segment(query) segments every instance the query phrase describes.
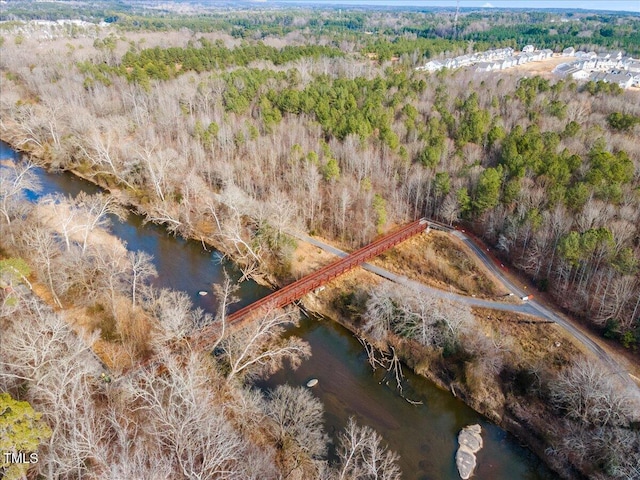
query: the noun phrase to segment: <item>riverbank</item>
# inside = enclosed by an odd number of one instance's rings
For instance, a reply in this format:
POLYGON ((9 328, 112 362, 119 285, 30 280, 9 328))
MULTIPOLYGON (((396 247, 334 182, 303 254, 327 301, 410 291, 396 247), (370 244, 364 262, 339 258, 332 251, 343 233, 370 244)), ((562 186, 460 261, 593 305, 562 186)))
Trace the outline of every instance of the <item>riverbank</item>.
POLYGON ((474 371, 473 362, 463 357, 444 358, 441 352, 426 349, 414 341, 405 339, 397 335, 390 335, 383 341, 377 341, 365 335, 362 330, 362 311, 357 308, 345 313, 344 298, 361 298, 369 286, 388 282, 364 271, 355 271, 333 281, 321 292, 304 296, 303 303, 307 309, 333 319, 383 352, 395 351, 402 362, 414 372, 430 380, 444 390, 449 391, 479 413, 518 438, 551 468, 565 478, 574 479, 583 478, 570 465, 551 453, 549 441, 549 425, 557 425, 557 418, 546 403, 539 398, 533 375, 526 375, 522 365, 542 365, 547 362, 559 368, 570 363, 581 351, 557 325, 547 323, 522 315, 507 315, 500 312, 477 309, 473 312, 483 329, 496 328, 509 337, 505 342, 520 359, 519 364, 506 365, 502 368, 509 373, 503 377, 474 371), (536 347, 541 344, 547 347, 536 347))
MULTIPOLYGON (((535 431, 545 427, 544 421, 535 422, 536 413, 530 413, 529 404, 532 398, 526 397, 528 401, 522 405, 518 402, 511 404, 507 410, 503 385, 487 378, 480 380, 476 378, 475 388, 468 380, 474 378, 475 373, 467 368, 465 358, 454 358, 449 362, 444 362, 440 353, 434 352, 426 354, 415 343, 396 337, 391 337, 388 344, 377 344, 382 350, 391 346, 395 348, 401 358, 418 373, 430 379, 443 388, 452 392, 476 410, 527 442, 538 455, 544 458, 544 444, 536 448, 535 439, 528 427, 537 427, 535 431)), ((357 307, 356 296, 365 293, 362 287, 368 287, 380 282, 379 278, 365 272, 356 271, 338 280, 318 295, 320 301, 315 305, 306 298, 305 302, 311 310, 319 312, 338 321, 355 333, 359 335, 358 309, 352 310, 349 315, 345 315, 345 307, 357 307)), ((567 362, 559 360, 560 366, 567 362)), ((548 463, 554 459, 545 458, 548 463)), ((133 206, 138 210, 142 206, 133 206)), ((203 241, 201 237, 196 240, 203 241)))
MULTIPOLYGON (((436 478, 456 480, 455 465, 449 461, 455 457, 455 437, 461 428, 470 423, 481 423, 487 434, 487 447, 477 473, 480 480, 510 480, 514 475, 535 480, 549 480, 554 478, 537 458, 520 446, 517 440, 469 408, 445 390, 405 369, 407 383, 404 394, 420 403, 413 404, 400 397, 393 386, 381 381, 382 370, 372 373, 361 345, 351 333, 336 322, 324 318, 310 319, 305 316, 301 321, 301 328, 291 328, 288 333, 308 341, 314 354, 296 370, 285 368, 267 380, 265 394, 285 383, 292 386, 305 385, 310 378, 320 378, 320 384, 313 388, 313 395, 325 405, 324 428, 332 436, 334 445, 338 444, 339 434, 353 415, 360 424, 370 426, 383 435, 389 448, 402 453, 400 462, 407 479, 436 478)), ((226 270, 234 282, 241 274, 224 259, 220 265, 220 254, 203 250, 200 243, 183 240, 167 234, 162 227, 151 224, 145 225, 139 216, 131 214, 125 222, 113 222, 110 228, 112 234, 126 243, 130 252, 142 251, 152 255, 159 274, 153 285, 158 289, 168 288, 189 293, 194 307, 215 314, 216 303, 213 295, 200 296, 197 292, 223 282, 222 269, 226 270)), ((49 174, 40 169, 35 169, 43 187, 42 195, 59 193, 74 196, 79 192, 90 194, 98 192, 92 185, 68 173, 49 174)), ((242 306, 266 295, 267 290, 245 280, 236 294, 242 306)), ((177 307, 174 300, 181 300, 182 294, 168 298, 177 307)), ((173 313, 179 313, 180 308, 172 309, 173 313)))
POLYGON ((38 165, 47 168, 59 168, 95 185, 108 193, 123 207, 145 217, 149 221, 165 227, 168 233, 199 242, 206 248, 213 249, 220 251, 242 269, 247 267, 248 277, 262 285, 272 287, 281 286, 279 279, 264 268, 255 268, 246 255, 241 255, 239 251, 213 234, 210 226, 214 219, 205 224, 202 219, 194 224, 186 224, 172 218, 180 216, 180 212, 165 212, 160 218, 153 210, 153 206, 143 201, 146 197, 145 193, 127 187, 121 188, 113 176, 102 174, 93 174, 89 168, 68 168, 55 164, 49 153, 49 149, 42 147, 34 146, 28 143, 22 144, 16 140, 17 133, 7 126, 10 122, 6 122, 4 132, 0 132, 0 141, 10 145, 13 149, 34 159, 38 165))

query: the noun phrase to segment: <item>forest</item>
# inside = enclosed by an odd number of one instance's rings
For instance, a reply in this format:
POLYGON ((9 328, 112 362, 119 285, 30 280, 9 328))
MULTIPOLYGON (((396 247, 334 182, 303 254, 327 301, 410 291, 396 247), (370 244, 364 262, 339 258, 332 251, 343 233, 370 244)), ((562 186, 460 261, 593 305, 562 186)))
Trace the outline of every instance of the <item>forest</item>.
MULTIPOLYGON (((265 204, 265 218, 253 218, 254 225, 270 224, 277 209, 286 209, 288 221, 352 246, 361 246, 385 226, 424 214, 451 223, 466 221, 503 252, 504 257, 533 277, 541 289, 551 291, 566 309, 589 320, 605 334, 633 349, 638 343, 638 200, 637 147, 632 139, 640 115, 629 93, 607 84, 498 77, 479 78, 468 72, 442 73, 428 79, 423 75, 349 57, 332 47, 287 46, 279 50, 263 44, 224 47, 221 40, 168 48, 128 48, 118 62, 116 50, 124 43, 112 35, 94 42, 95 58, 75 60, 73 76, 63 75, 59 64, 40 65, 27 75, 24 69, 31 61, 7 54, 6 62, 17 62, 9 70, 5 99, 31 85, 40 99, 49 94, 56 103, 14 101, 4 104, 16 135, 30 135, 25 141, 46 148, 54 164, 103 177, 107 183, 124 185, 141 202, 149 205, 151 218, 165 218, 186 236, 208 216, 202 209, 186 208, 191 202, 202 203, 199 187, 224 195, 232 191, 265 204), (39 124, 38 109, 45 106, 49 125, 39 124), (171 178, 177 164, 188 178, 171 178), (67 126, 65 116, 75 123, 84 117, 83 125, 67 126), (257 66, 256 62, 270 62, 274 67, 257 66)), ((254 242, 270 243, 259 236, 269 229, 253 227, 254 242)))
MULTIPOLYGON (((154 291, 144 280, 154 274, 145 258, 91 245, 91 234, 106 214, 128 204, 177 235, 208 241, 232 255, 248 274, 262 273, 277 283, 291 280, 292 243, 288 228, 318 234, 348 249, 362 246, 394 225, 425 216, 472 230, 499 251, 502 259, 528 276, 564 310, 637 360, 640 337, 640 108, 637 91, 625 91, 609 84, 456 70, 429 74, 413 69, 429 58, 486 48, 531 43, 560 51, 567 46, 639 54, 638 17, 580 15, 558 24, 558 13, 464 13, 456 26, 449 13, 326 11, 231 11, 227 17, 153 15, 105 9, 106 27, 77 26, 40 41, 23 22, 18 5, 2 6, 1 18, 12 21, 2 27, 0 138, 58 169, 72 170, 112 191, 119 200, 50 198, 34 207, 25 205, 21 190, 29 187, 29 172, 3 168, 1 214, 4 252, 11 258, 32 258, 32 264, 8 263, 20 283, 31 268, 50 291, 53 306, 80 303, 98 291, 107 296, 91 306, 98 317, 119 319, 119 331, 100 330, 124 340, 130 363, 156 352, 166 357, 168 378, 145 371, 107 389, 78 380, 88 373, 99 376, 102 366, 54 310, 30 298, 3 303, 3 362, 13 365, 2 376, 2 391, 20 392, 21 381, 30 381, 27 399, 47 415, 28 413, 54 461, 38 465, 47 476, 71 477, 84 471, 87 457, 99 478, 120 478, 127 468, 180 472, 187 479, 224 469, 234 478, 269 478, 295 470, 288 478, 367 478, 368 455, 379 460, 389 479, 398 477, 394 454, 383 449, 379 436, 354 423, 343 433, 338 462, 327 463, 325 434, 317 419, 322 409, 311 396, 282 389, 263 399, 247 387, 251 380, 233 336, 219 346, 227 357, 222 367, 209 359, 189 358, 185 369, 167 347, 188 330, 215 320, 195 317, 188 302, 177 293, 154 291), (145 462, 139 447, 126 454, 140 463, 114 463, 133 437, 144 443, 151 433, 131 430, 141 414, 148 415, 159 443, 149 446, 155 460, 145 462), (64 340, 40 353, 38 338, 21 337, 15 317, 64 340), (65 370, 34 380, 50 357, 82 360, 84 370, 72 369, 70 363, 52 362, 65 370), (72 232, 63 223, 53 230, 42 216, 52 211, 83 226, 72 232), (230 411, 203 420, 199 402, 223 403, 230 411), (189 448, 190 437, 212 447, 207 458, 189 448), (105 413, 104 423, 84 431, 97 409, 105 413), (101 455, 99 445, 117 438, 115 448, 101 455), (211 391, 203 386, 212 375, 221 388, 211 391), (122 397, 138 408, 120 412, 122 397), (163 327, 144 333, 149 321, 163 327), (236 460, 241 454, 252 460, 246 465, 236 460), (176 395, 175 405, 160 401, 176 395)), ((615 458, 615 465, 593 455, 607 440, 634 448, 633 415, 612 392, 588 408, 566 394, 586 377, 609 393, 616 389, 589 363, 576 363, 538 393, 568 417, 575 438, 588 438, 576 459, 559 446, 556 453, 579 471, 594 478, 633 476, 631 458, 615 458), (614 412, 603 421, 602 410, 614 412)), ((408 293, 373 292, 361 308, 367 333, 379 339, 389 334, 404 336, 443 353, 458 341, 442 334, 443 318, 420 317, 418 300, 402 303, 408 293)), ((265 345, 294 320, 285 313, 273 313, 265 345)), ((292 338, 285 355, 299 359, 309 352, 292 338)), ((485 366, 496 375, 521 375, 499 365, 485 366)))

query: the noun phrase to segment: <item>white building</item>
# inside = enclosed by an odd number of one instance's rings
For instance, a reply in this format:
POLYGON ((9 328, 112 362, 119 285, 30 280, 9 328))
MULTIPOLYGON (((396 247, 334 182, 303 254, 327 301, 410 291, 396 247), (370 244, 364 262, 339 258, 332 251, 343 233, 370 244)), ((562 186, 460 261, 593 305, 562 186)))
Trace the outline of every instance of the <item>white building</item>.
POLYGON ((428 62, 423 66, 416 68, 416 70, 432 72, 440 70, 444 68, 444 66, 440 61, 436 60, 433 60, 428 62))
POLYGON ((532 53, 535 51, 535 47, 532 45, 527 45, 522 49, 522 53, 532 53))
POLYGON ((456 59, 446 58, 443 64, 444 66, 444 68, 456 68, 459 66, 456 59))
POLYGON ((521 53, 518 63, 518 65, 525 64, 531 62, 533 58, 533 54, 531 53, 523 53, 522 55, 521 53))
POLYGON ((640 60, 630 59, 626 60, 628 61, 623 62, 623 68, 628 71, 634 73, 640 73, 640 60))
POLYGON ((553 51, 550 49, 543 49, 541 52, 543 60, 544 59, 552 58, 553 56, 553 51))
POLYGON ((578 80, 585 80, 589 78, 589 74, 587 71, 579 69, 574 67, 570 72, 567 72, 567 75, 570 75, 573 79, 578 80))
POLYGON ((474 59, 471 56, 467 55, 464 55, 456 57, 457 65, 458 66, 465 66, 474 63, 474 59))
POLYGON ((494 64, 490 62, 481 62, 476 65, 476 66, 475 70, 479 72, 489 72, 493 70, 494 70, 494 64))
POLYGON ((505 69, 510 68, 516 65, 515 60, 513 57, 508 57, 510 58, 506 58, 500 62, 496 63, 500 65, 500 69, 505 69))
POLYGON ((531 53, 530 54, 530 61, 540 61, 543 59, 543 55, 541 51, 535 51, 531 53))
POLYGON ((563 77, 569 75, 571 70, 573 69, 577 69, 574 63, 561 63, 554 68, 553 73, 563 77))
POLYGON ((602 56, 598 56, 596 59, 595 69, 603 71, 608 70, 617 66, 618 62, 615 58, 613 58, 609 55, 604 55, 602 56))
MULTIPOLYGON (((603 81, 609 83, 614 83, 618 85, 622 88, 628 88, 634 85, 640 85, 640 60, 634 59, 630 57, 624 57, 621 51, 597 54, 593 52, 578 51, 574 53, 575 60, 557 65, 553 72, 554 74, 564 77, 570 77, 577 80, 582 80, 603 81)), ((572 46, 563 50, 563 56, 569 56, 572 46)))
POLYGON ((593 72, 589 77, 590 80, 595 81, 602 81, 606 83, 612 83, 616 84, 622 88, 628 88, 632 86, 634 82, 634 78, 629 74, 619 73, 593 72))
POLYGON ((568 47, 563 50, 562 53, 563 56, 573 56, 575 55, 575 51, 574 47, 568 47))
POLYGON ((628 88, 632 86, 634 82, 633 76, 628 74, 622 73, 608 73, 605 81, 612 83, 617 83, 620 87, 624 89, 628 88))
POLYGON ((578 63, 579 67, 585 70, 593 70, 596 68, 597 60, 592 58, 586 58, 582 61, 578 63))

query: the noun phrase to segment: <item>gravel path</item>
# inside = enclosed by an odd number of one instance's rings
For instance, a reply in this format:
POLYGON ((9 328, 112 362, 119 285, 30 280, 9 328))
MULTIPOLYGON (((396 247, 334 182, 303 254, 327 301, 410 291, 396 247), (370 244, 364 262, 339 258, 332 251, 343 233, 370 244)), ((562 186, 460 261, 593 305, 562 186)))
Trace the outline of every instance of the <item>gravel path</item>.
MULTIPOLYGON (((563 315, 552 311, 534 299, 528 300, 518 304, 506 303, 467 296, 434 288, 365 262, 362 267, 366 270, 397 283, 434 297, 462 303, 470 306, 488 308, 497 310, 508 311, 530 315, 557 323, 595 355, 614 373, 619 375, 625 382, 637 387, 630 377, 629 372, 617 362, 601 347, 563 315)), ((526 294, 510 280, 481 248, 466 235, 462 232, 439 224, 438 229, 448 231, 467 245, 477 257, 496 277, 503 284, 504 288, 511 292, 519 298, 523 298, 526 294)), ((346 257, 348 253, 308 235, 298 232, 287 232, 299 239, 340 257, 346 257)))

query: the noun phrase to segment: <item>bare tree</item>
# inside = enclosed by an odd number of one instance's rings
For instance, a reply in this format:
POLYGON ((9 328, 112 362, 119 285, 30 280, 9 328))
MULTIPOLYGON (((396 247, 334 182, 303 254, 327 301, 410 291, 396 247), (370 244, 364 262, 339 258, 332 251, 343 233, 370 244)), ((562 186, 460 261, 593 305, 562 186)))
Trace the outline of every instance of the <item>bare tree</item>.
MULTIPOLYGON (((259 255, 243 238, 242 232, 243 222, 243 217, 250 210, 255 207, 242 191, 234 185, 231 185, 226 188, 220 199, 227 209, 228 216, 228 220, 224 222, 224 228, 220 228, 220 234, 228 241, 232 243, 241 259, 252 258, 255 262, 259 263, 261 259, 259 255)), ((219 228, 220 224, 216 218, 219 228)))
POLYGON ((233 284, 226 270, 224 270, 224 279, 222 283, 214 285, 214 292, 218 301, 218 305, 215 322, 220 325, 216 341, 212 346, 211 350, 215 351, 218 347, 227 337, 227 323, 226 319, 228 311, 228 307, 232 304, 238 302, 239 298, 235 296, 235 292, 239 289, 239 285, 233 284))
POLYGON ((382 445, 382 439, 379 434, 369 427, 365 426, 358 426, 353 418, 350 418, 344 432, 340 434, 339 439, 340 446, 338 451, 339 463, 335 473, 335 478, 341 480, 358 480, 362 479, 399 480, 401 476, 401 472, 397 464, 398 456, 395 452, 389 451, 382 445))
POLYGON ((94 250, 92 257, 92 261, 96 266, 99 272, 96 283, 100 292, 100 298, 108 300, 113 316, 117 317, 117 308, 118 298, 128 290, 128 275, 130 272, 130 266, 126 252, 119 248, 114 247, 112 248, 102 248, 94 250))
POLYGON ((215 200, 210 196, 206 201, 207 211, 213 217, 217 230, 215 234, 228 248, 233 254, 234 259, 241 265, 244 280, 257 270, 258 265, 262 262, 261 249, 252 245, 244 238, 243 225, 244 210, 252 210, 246 205, 247 201, 244 194, 234 185, 226 189, 224 193, 215 200))
POLYGON ((309 478, 313 472, 313 477, 317 477, 317 470, 322 466, 317 464, 326 454, 328 438, 323 430, 323 407, 321 402, 313 396, 311 392, 303 387, 292 387, 288 385, 282 385, 277 387, 268 394, 268 400, 265 407, 267 416, 272 420, 273 427, 272 434, 279 448, 285 451, 287 471, 300 470, 303 474, 303 478, 309 478))
POLYGON ((565 411, 569 417, 596 426, 628 426, 629 422, 638 420, 640 408, 637 392, 631 392, 625 384, 618 384, 604 366, 593 360, 581 359, 561 372, 551 384, 551 399, 555 406, 565 411))
MULTIPOLYGON (((181 478, 199 479, 216 478, 244 478, 245 466, 255 462, 248 461, 256 452, 252 452, 226 420, 219 408, 212 408, 216 401, 208 386, 214 373, 195 353, 186 358, 186 365, 170 357, 164 357, 163 362, 167 371, 164 375, 157 375, 154 369, 146 369, 138 372, 137 376, 128 383, 128 399, 147 420, 143 428, 164 455, 168 455, 181 478)), ((269 476, 270 472, 261 472, 269 476)))
POLYGON ((371 336, 375 339, 381 339, 385 338, 388 332, 392 331, 394 321, 398 314, 398 308, 394 301, 395 299, 394 286, 389 283, 385 283, 380 287, 372 289, 366 306, 364 330, 366 334, 371 336))
POLYGON ((228 381, 244 378, 258 377, 277 371, 286 359, 292 368, 296 368, 302 360, 310 356, 310 348, 308 343, 294 336, 284 338, 283 334, 287 326, 298 324, 298 314, 297 310, 284 311, 280 310, 272 310, 243 326, 239 331, 231 333, 218 344, 219 357, 223 359, 226 365, 228 381))
POLYGON ((34 173, 35 164, 29 162, 19 162, 9 165, 0 165, 0 213, 7 225, 10 225, 12 220, 17 212, 24 209, 24 198, 26 190, 37 192, 40 190, 40 185, 38 180, 34 173))
POLYGON ((37 270, 43 277, 50 290, 57 305, 62 306, 61 302, 57 294, 56 284, 54 280, 55 271, 56 271, 55 259, 60 253, 57 243, 52 233, 47 229, 41 226, 33 225, 26 230, 21 237, 21 242, 24 250, 33 252, 31 260, 35 265, 37 270))
POLYGON ((90 152, 83 148, 85 156, 91 165, 93 175, 107 174, 114 177, 129 188, 133 188, 133 186, 127 178, 129 176, 133 166, 130 162, 122 162, 117 157, 116 147, 114 146, 113 133, 108 129, 104 134, 105 140, 99 131, 94 131, 91 137, 91 147, 94 152, 90 152))
POLYGON ((143 306, 146 310, 153 314, 159 323, 160 337, 158 340, 162 342, 182 338, 192 332, 194 328, 193 315, 193 305, 188 295, 184 292, 164 288, 157 290, 153 288, 145 299, 143 306))
POLYGON ((131 286, 131 293, 132 307, 136 308, 137 295, 140 285, 145 283, 148 279, 157 275, 157 272, 152 262, 153 257, 145 252, 141 251, 129 252, 127 255, 130 265, 129 276, 128 280, 131 286))
POLYGON ((460 210, 459 202, 454 193, 450 192, 450 193, 446 195, 440 206, 439 211, 439 215, 451 225, 455 222, 459 220, 460 210))
POLYGON ((124 209, 116 203, 112 196, 99 193, 94 195, 88 195, 81 191, 74 199, 72 208, 76 208, 80 210, 81 215, 82 249, 82 254, 85 254, 88 243, 89 235, 95 230, 100 228, 104 229, 110 225, 109 215, 113 215, 121 219, 124 217, 125 213, 124 209))
POLYGON ((227 408, 218 396, 221 389, 233 399, 233 391, 224 390, 220 375, 206 358, 193 354, 177 357, 165 350, 162 359, 163 371, 160 375, 154 365, 107 384, 100 382, 102 367, 89 349, 96 336, 88 336, 84 342, 71 331, 61 316, 33 297, 24 297, 17 314, 0 316, 1 331, 0 354, 0 386, 23 392, 31 403, 44 412, 43 419, 51 427, 52 437, 42 448, 36 474, 49 478, 149 478, 206 479, 210 478, 251 479, 278 478, 270 449, 259 448, 238 433, 226 418, 227 408))
POLYGON ((407 338, 415 339, 423 345, 441 347, 451 341, 456 342, 474 321, 468 307, 455 303, 437 299, 424 295, 415 290, 396 285, 386 284, 372 290, 367 305, 366 320, 364 328, 367 333, 371 334, 376 338, 381 338, 385 331, 391 331, 407 338))
POLYGON ((83 229, 83 224, 80 218, 81 212, 65 195, 56 194, 46 196, 39 200, 38 205, 41 209, 40 216, 45 224, 57 233, 62 236, 67 252, 71 250, 74 236, 83 229))
POLYGON ((178 155, 172 148, 162 149, 158 139, 153 135, 151 141, 145 141, 145 146, 137 152, 138 156, 145 166, 148 174, 148 180, 159 200, 164 203, 166 195, 169 191, 171 178, 174 174, 176 176, 179 174, 173 170, 173 175, 171 169, 178 167, 178 155))
POLYGON ((13 118, 20 134, 16 136, 19 140, 15 143, 20 147, 29 147, 34 145, 42 150, 47 141, 48 125, 45 124, 45 120, 41 118, 36 106, 28 103, 23 103, 16 110, 13 118))
POLYGON ((563 431, 563 435, 554 449, 555 453, 568 458, 575 467, 584 472, 589 472, 596 478, 613 478, 627 480, 638 478, 640 459, 640 433, 629 428, 625 428, 606 426, 595 427, 587 424, 570 422, 563 431), (595 469, 607 472, 603 474, 593 473, 595 469))
POLYGON ((27 399, 44 412, 43 418, 51 428, 52 435, 43 448, 45 454, 36 468, 43 475, 51 477, 83 476, 89 462, 99 463, 103 455, 98 448, 106 432, 95 410, 91 393, 92 378, 96 378, 101 370, 101 366, 89 348, 97 337, 89 336, 83 341, 71 331, 61 316, 32 296, 21 299, 22 307, 6 329, 0 347, 1 375, 16 375, 28 382, 27 399))

